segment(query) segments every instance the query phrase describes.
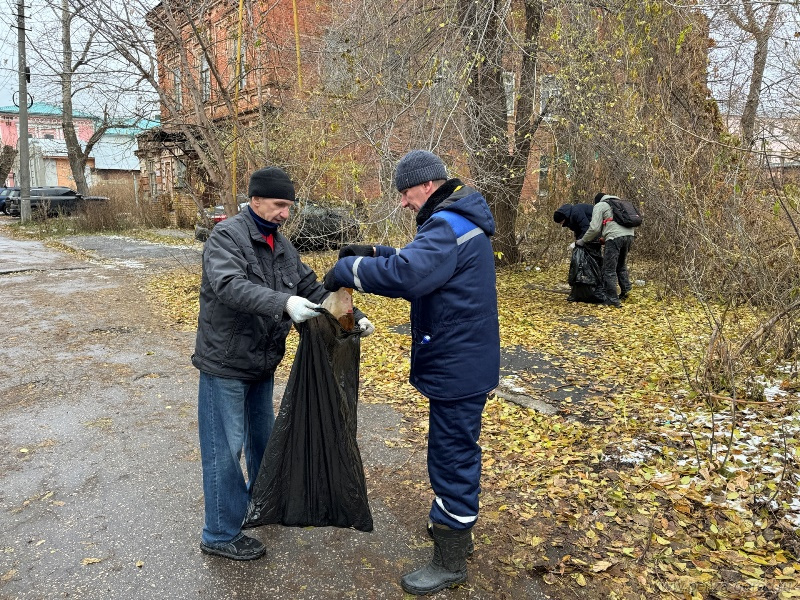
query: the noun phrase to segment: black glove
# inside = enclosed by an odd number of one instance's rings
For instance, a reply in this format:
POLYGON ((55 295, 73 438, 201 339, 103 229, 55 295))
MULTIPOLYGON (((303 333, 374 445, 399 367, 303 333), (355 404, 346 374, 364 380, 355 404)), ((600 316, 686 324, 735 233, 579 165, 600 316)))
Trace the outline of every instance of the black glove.
POLYGON ((335 267, 329 270, 325 275, 323 279, 323 287, 327 290, 332 292, 337 290, 341 288, 342 286, 338 284, 334 273, 335 267))
POLYGON ((582 240, 584 239, 580 239, 575 242, 575 245, 579 247, 583 247, 585 244, 586 243, 582 240))
POLYGON ((371 245, 346 245, 340 249, 338 257, 341 258, 352 256, 374 257, 374 247, 371 245))

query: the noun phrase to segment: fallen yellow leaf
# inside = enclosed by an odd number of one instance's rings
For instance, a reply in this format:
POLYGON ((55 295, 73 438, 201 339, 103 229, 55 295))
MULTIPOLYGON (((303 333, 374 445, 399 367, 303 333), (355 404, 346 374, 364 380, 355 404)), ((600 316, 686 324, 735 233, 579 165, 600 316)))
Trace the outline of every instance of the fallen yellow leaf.
POLYGON ((611 567, 615 563, 605 560, 601 560, 603 561, 599 561, 592 565, 592 571, 596 573, 605 571, 611 567))

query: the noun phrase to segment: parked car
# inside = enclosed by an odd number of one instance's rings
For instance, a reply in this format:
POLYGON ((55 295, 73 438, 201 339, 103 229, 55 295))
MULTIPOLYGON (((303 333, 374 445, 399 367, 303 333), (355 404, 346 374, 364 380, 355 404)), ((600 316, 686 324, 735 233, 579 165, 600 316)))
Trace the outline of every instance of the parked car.
POLYGON ((360 230, 358 220, 346 210, 339 207, 328 207, 307 199, 300 199, 292 209, 292 213, 284 232, 300 252, 337 249, 343 245, 357 241, 360 235, 360 230))
POLYGON ((212 225, 217 223, 227 218, 225 211, 224 206, 219 205, 219 206, 210 207, 206 209, 205 213, 207 218, 212 225))
MULTIPOLYGON (((224 207, 220 205, 204 209, 202 216, 201 222, 195 225, 195 239, 204 242, 209 238, 211 228, 217 223, 227 218, 224 207)), ((241 202, 237 205, 240 212, 247 206, 247 199, 242 195, 238 195, 237 197, 241 202)))
MULTIPOLYGON (((224 206, 219 205, 204 209, 204 216, 212 228, 214 224, 226 219, 228 215, 226 214, 224 206)), ((241 212, 247 205, 246 201, 239 203, 238 207, 241 212)))
MULTIPOLYGON (((66 214, 72 213, 87 202, 108 201, 108 197, 98 196, 89 196, 85 198, 76 191, 64 186, 43 186, 41 187, 31 187, 30 192, 31 210, 32 214, 46 212, 47 215, 66 214)), ((7 195, 5 209, 7 214, 14 216, 20 216, 21 210, 20 188, 7 188, 13 190, 7 195)))
POLYGON ((0 212, 7 214, 9 214, 6 208, 6 203, 7 197, 15 191, 19 194, 19 188, 15 187, 4 187, 0 189, 0 212))

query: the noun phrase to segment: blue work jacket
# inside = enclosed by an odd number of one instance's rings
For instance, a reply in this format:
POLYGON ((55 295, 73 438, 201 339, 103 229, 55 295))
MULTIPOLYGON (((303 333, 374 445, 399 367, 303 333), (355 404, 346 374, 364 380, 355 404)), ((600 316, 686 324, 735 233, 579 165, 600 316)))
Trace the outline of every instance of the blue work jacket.
POLYGON ((334 274, 339 284, 365 292, 390 297, 401 297, 411 302, 410 317, 412 336, 410 383, 426 397, 436 400, 457 400, 489 392, 498 385, 500 354, 499 326, 494 258, 490 237, 495 232, 495 223, 487 203, 480 193, 466 186, 459 186, 450 196, 440 202, 429 218, 419 225, 415 238, 403 248, 376 246, 376 257, 345 257, 336 263, 334 274))

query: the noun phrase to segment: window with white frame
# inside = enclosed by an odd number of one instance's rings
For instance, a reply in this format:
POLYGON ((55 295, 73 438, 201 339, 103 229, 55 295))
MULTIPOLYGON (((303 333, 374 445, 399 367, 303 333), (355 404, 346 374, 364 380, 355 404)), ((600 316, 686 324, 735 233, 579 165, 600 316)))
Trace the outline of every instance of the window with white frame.
POLYGON ((172 73, 173 77, 173 81, 174 97, 176 110, 180 110, 183 108, 182 95, 182 82, 181 71, 180 67, 174 68, 172 73))
POLYGON ((175 180, 174 187, 180 189, 187 187, 186 176, 186 164, 179 159, 177 159, 175 165, 175 180))
POLYGON ((547 196, 550 190, 549 172, 550 170, 550 161, 548 155, 542 154, 540 158, 538 189, 538 196, 547 196))
POLYGON ((211 88, 210 69, 206 56, 201 56, 200 59, 199 71, 200 83, 201 98, 203 102, 208 101, 211 96, 211 88))
POLYGON ((158 191, 157 176, 155 163, 155 159, 147 159, 146 164, 148 179, 150 196, 153 200, 157 197, 158 191))
POLYGON ((246 49, 245 40, 241 39, 239 42, 235 36, 230 39, 230 59, 229 63, 231 66, 231 81, 233 82, 237 76, 237 66, 238 68, 238 88, 241 92, 246 86, 247 80, 246 49), (238 62, 237 59, 237 49, 238 51, 238 62))
POLYGON ((544 76, 540 86, 540 111, 542 112, 547 111, 547 115, 552 115, 554 111, 554 104, 560 94, 560 89, 554 77, 552 76, 544 76))
POLYGON ((506 104, 506 109, 507 117, 513 116, 515 112, 515 103, 516 83, 515 72, 503 71, 503 82, 506 104))

